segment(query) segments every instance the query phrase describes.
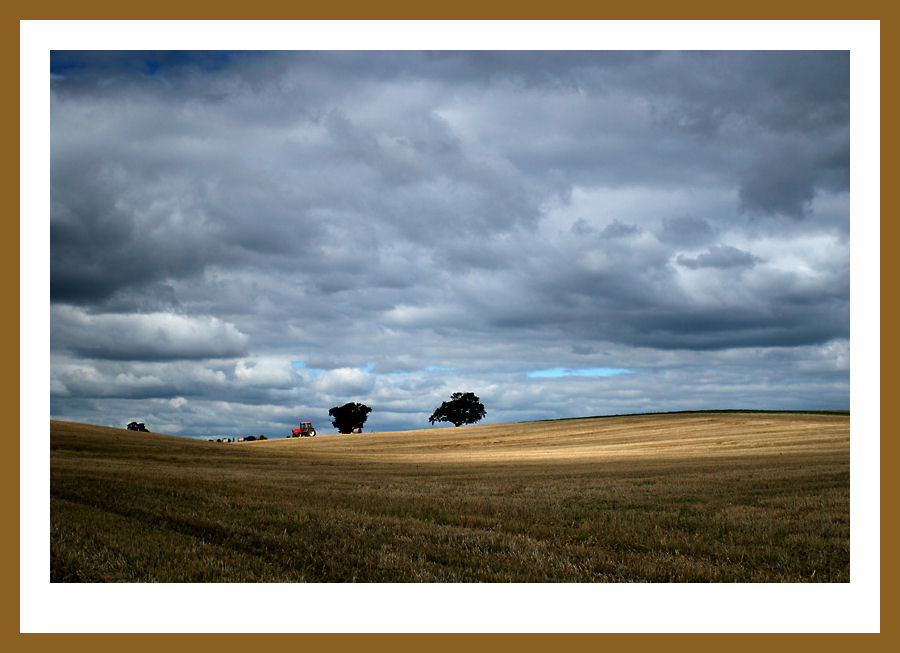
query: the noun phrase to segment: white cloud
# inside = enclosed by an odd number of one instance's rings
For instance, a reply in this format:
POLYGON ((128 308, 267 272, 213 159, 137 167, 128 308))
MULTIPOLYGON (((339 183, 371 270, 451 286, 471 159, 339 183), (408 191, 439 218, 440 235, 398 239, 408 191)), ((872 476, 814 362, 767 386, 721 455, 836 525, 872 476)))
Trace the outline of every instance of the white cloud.
POLYGON ((51 309, 51 341, 54 348, 70 350, 97 358, 128 360, 147 360, 233 357, 246 349, 248 337, 231 324, 213 316, 191 317, 167 313, 127 314, 91 314, 80 308, 55 304, 51 309))
POLYGON ((346 397, 349 402, 353 395, 364 395, 370 392, 375 384, 375 376, 362 370, 353 368, 339 368, 331 370, 326 370, 316 377, 313 386, 316 391, 335 397, 346 397))
POLYGON ((238 386, 248 386, 281 388, 292 387, 296 381, 296 376, 290 360, 282 357, 256 357, 248 359, 242 359, 235 362, 234 371, 235 381, 238 386))

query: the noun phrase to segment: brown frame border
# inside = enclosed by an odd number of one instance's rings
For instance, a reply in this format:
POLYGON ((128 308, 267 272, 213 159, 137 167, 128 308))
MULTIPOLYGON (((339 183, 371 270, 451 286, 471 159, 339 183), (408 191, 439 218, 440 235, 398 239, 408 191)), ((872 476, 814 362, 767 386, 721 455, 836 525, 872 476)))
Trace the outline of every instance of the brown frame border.
MULTIPOLYGON (((15 91, 4 106, 8 113, 4 135, 7 197, 18 197, 18 149, 13 144, 18 125, 19 89, 19 20, 78 19, 458 19, 781 19, 880 20, 886 54, 893 55, 893 21, 879 19, 887 11, 879 2, 805 4, 765 0, 746 6, 726 6, 709 2, 672 3, 654 2, 610 7, 577 3, 551 5, 532 3, 458 1, 450 5, 434 7, 402 0, 393 0, 390 4, 354 2, 320 6, 298 6, 287 3, 250 4, 197 2, 187 5, 167 0, 148 6, 98 0, 73 4, 56 1, 40 3, 13 2, 3 5, 2 40, 9 53, 3 61, 7 79, 15 80, 15 91)), ((309 646, 318 649, 355 649, 361 647, 395 651, 417 651, 426 647, 435 653, 462 649, 493 650, 497 647, 544 651, 549 647, 574 651, 593 651, 601 647, 672 647, 695 651, 748 650, 764 647, 785 650, 803 647, 874 650, 896 648, 896 628, 890 620, 880 634, 839 634, 627 635, 417 634, 201 635, 52 635, 20 634, 17 585, 9 582, 4 593, 9 602, 2 614, 2 638, 13 651, 65 647, 113 650, 123 647, 195 649, 199 645, 245 650, 249 644, 260 644, 281 649, 309 646)), ((5 515, 19 524, 19 392, 13 390, 21 364, 11 353, 5 369, 3 400, 6 415, 15 415, 14 449, 17 455, 4 457, 5 515)), ((4 221, 4 296, 16 307, 4 325, 9 341, 19 334, 19 220, 4 221)), ((891 581, 896 578, 897 565, 892 556, 882 556, 882 596, 891 614, 896 604, 891 581)), ((885 475, 884 459, 893 459, 896 446, 889 437, 882 442, 881 467, 884 495, 896 496, 896 475, 885 475)), ((8 580, 18 576, 19 540, 5 539, 3 562, 8 580)), ((893 142, 896 128, 887 120, 882 141, 893 142)), ((893 540, 893 528, 881 529, 881 546, 893 540)), ((893 222, 884 222, 885 242, 893 242, 893 222)), ((884 360, 893 360, 895 347, 889 347, 884 360)), ((881 322, 889 325, 890 311, 881 322)), ((882 57, 887 65, 894 56, 882 57)))

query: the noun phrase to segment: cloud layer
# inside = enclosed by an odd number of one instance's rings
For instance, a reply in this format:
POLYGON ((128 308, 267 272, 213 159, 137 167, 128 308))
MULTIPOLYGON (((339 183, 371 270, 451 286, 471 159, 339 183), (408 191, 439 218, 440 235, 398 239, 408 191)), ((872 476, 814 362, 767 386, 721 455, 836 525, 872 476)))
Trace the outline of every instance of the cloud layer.
POLYGON ((138 418, 152 428, 191 435, 222 432, 282 434, 301 417, 329 430, 327 408, 356 400, 374 407, 368 425, 376 429, 426 427, 428 414, 454 391, 473 391, 484 400, 491 421, 690 408, 846 408, 849 404, 849 55, 845 52, 476 52, 126 53, 54 52, 51 58, 51 411, 54 417, 119 425, 138 418), (627 369, 622 375, 528 375, 554 370, 627 369))

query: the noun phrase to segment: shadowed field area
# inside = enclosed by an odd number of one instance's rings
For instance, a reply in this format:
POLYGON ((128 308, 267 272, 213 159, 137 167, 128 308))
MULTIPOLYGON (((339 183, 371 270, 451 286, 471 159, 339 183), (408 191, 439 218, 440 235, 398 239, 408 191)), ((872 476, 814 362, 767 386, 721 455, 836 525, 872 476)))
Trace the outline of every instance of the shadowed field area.
POLYGON ((631 581, 744 582, 849 581, 849 415, 700 413, 582 419, 222 444, 51 420, 51 580, 82 582, 554 582, 631 581))

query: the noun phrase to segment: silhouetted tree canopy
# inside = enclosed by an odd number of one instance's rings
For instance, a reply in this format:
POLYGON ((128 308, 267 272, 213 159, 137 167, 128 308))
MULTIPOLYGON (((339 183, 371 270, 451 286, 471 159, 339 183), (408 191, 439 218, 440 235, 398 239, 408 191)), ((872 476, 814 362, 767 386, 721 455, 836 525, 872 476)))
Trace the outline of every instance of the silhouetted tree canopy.
POLYGON ((334 407, 329 410, 329 416, 333 417, 332 425, 342 434, 348 434, 352 432, 354 428, 362 428, 367 419, 367 416, 373 409, 361 403, 355 403, 351 402, 339 407, 334 407))
POLYGON ((451 399, 442 403, 440 407, 436 409, 429 419, 429 423, 442 422, 451 422, 457 427, 463 424, 474 424, 483 418, 486 414, 486 410, 478 397, 474 393, 468 392, 464 393, 456 392, 451 395, 451 399))
POLYGON ((148 429, 146 428, 144 423, 134 422, 135 421, 128 423, 127 428, 128 430, 137 431, 148 432, 148 429))

